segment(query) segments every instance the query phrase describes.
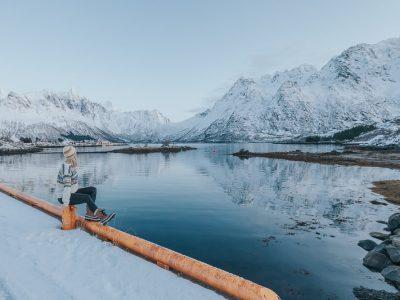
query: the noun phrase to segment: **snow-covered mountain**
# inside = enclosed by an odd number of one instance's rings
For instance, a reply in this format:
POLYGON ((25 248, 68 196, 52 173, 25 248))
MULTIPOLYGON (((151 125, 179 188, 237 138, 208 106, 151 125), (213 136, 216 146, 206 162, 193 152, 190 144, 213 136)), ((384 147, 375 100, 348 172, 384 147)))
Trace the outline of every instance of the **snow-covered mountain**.
POLYGON ((376 124, 375 125, 375 129, 361 135, 352 140, 351 143, 353 143, 368 146, 386 147, 387 146, 400 146, 400 118, 396 118, 391 120, 376 124))
POLYGON ((181 141, 254 141, 277 140, 309 135, 331 133, 362 124, 379 123, 400 116, 400 38, 393 38, 373 45, 362 44, 351 47, 332 59, 319 70, 311 66, 307 65, 255 79, 243 78, 238 79, 229 90, 213 107, 182 122, 168 125, 164 135, 170 139, 181 141))
POLYGON ((102 105, 91 101, 71 91, 66 93, 57 93, 45 91, 37 93, 19 94, 12 92, 7 93, 3 91, 0 95, 0 137, 13 139, 26 138, 46 140, 56 140, 67 137, 76 139, 83 138, 103 139, 115 141, 121 139, 132 141, 146 141, 153 140, 158 138, 161 127, 167 124, 169 120, 156 110, 146 111, 121 112, 106 108, 102 105))
POLYGON ((156 110, 148 111, 118 112, 91 101, 72 92, 62 93, 46 92, 22 94, 0 90, 0 137, 56 140, 60 137, 90 137, 96 139, 125 139, 131 141, 158 141, 165 138, 176 141, 204 141, 208 142, 223 141, 264 141, 283 140, 314 135, 326 135, 359 125, 372 124, 388 124, 398 124, 389 121, 400 116, 400 38, 393 38, 373 45, 362 44, 351 47, 332 59, 319 70, 312 66, 302 65, 296 68, 254 79, 248 78, 239 78, 222 98, 217 101, 213 107, 186 120, 178 123, 172 123, 156 110))

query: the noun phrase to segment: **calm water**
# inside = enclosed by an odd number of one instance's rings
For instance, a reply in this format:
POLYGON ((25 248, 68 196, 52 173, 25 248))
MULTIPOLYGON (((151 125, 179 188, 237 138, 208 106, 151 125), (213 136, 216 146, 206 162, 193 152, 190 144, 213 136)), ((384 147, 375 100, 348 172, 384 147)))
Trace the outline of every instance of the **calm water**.
MULTIPOLYGON (((355 244, 358 240, 368 238, 369 231, 380 230, 385 226, 375 222, 386 218, 397 209, 393 206, 373 206, 368 201, 382 199, 368 189, 372 181, 399 177, 399 171, 377 168, 330 166, 261 158, 243 160, 227 155, 243 147, 248 149, 262 151, 296 150, 319 151, 333 150, 332 146, 304 146, 260 144, 197 144, 198 150, 168 155, 159 154, 139 155, 113 154, 83 154, 79 155, 81 185, 95 185, 98 189, 98 203, 107 209, 116 211, 118 215, 113 223, 116 227, 272 288, 285 299, 354 299, 352 289, 361 285, 371 288, 395 291, 392 287, 385 283, 379 273, 372 273, 361 265, 365 252, 355 244)), ((56 174, 62 159, 61 154, 52 153, 0 157, 0 179, 16 188, 56 203, 54 192, 56 174)))

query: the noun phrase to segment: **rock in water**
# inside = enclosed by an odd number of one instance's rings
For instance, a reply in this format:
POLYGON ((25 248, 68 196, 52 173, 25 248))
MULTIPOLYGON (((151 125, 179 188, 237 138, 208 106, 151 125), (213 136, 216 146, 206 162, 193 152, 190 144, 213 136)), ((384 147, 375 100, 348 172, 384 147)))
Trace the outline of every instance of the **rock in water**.
POLYGON ((389 224, 385 221, 381 220, 378 220, 375 222, 386 225, 389 224))
POLYGON ((392 264, 389 258, 389 257, 382 253, 372 250, 364 257, 363 261, 363 265, 369 268, 379 271, 381 271, 386 267, 392 264))
POLYGON ((390 216, 388 220, 388 228, 392 231, 393 231, 398 228, 400 228, 400 213, 395 213, 390 216))
POLYGON ((353 293, 355 297, 359 300, 396 300, 400 299, 400 297, 399 293, 392 293, 382 290, 376 290, 370 289, 360 286, 361 287, 357 287, 353 288, 353 293))
POLYGON ((381 273, 385 279, 389 281, 394 283, 397 287, 400 286, 400 267, 398 266, 391 265, 383 269, 381 273))
POLYGON ((381 240, 385 240, 389 238, 390 236, 390 234, 388 234, 377 232, 371 232, 370 235, 371 237, 381 240))
POLYGON ((389 241, 390 240, 387 240, 374 247, 373 251, 381 253, 386 255, 386 246, 390 244, 389 241))
POLYGON ((400 236, 398 235, 394 235, 396 236, 391 236, 390 239, 393 245, 397 247, 400 247, 400 236))
POLYGON ((385 248, 385 249, 389 256, 391 261, 395 263, 399 263, 400 261, 400 248, 391 245, 387 245, 385 248))
POLYGON ((357 245, 364 249, 364 250, 369 251, 373 250, 377 245, 378 244, 373 241, 368 239, 366 240, 360 240, 357 245))

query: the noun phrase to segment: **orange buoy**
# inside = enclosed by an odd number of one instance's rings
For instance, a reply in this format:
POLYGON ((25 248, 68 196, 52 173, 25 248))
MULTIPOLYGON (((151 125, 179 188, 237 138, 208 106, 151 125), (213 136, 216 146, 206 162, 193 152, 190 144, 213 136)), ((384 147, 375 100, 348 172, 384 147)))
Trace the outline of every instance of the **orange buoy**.
POLYGON ((77 228, 77 220, 76 207, 72 205, 69 205, 65 207, 62 212, 62 229, 65 230, 72 230, 77 228))

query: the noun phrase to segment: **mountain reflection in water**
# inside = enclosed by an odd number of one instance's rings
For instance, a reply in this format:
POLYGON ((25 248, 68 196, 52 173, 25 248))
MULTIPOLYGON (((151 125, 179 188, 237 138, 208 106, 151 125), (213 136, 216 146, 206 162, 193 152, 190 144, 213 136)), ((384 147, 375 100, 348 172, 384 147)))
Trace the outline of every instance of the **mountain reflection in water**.
MULTIPOLYGON (((381 231, 384 226, 375 221, 386 218, 397 209, 394 205, 374 206, 368 202, 382 198, 369 190, 372 181, 399 178, 399 171, 389 169, 325 165, 261 158, 241 160, 228 154, 243 148, 255 151, 303 150, 308 151, 331 151, 333 146, 274 145, 268 144, 199 144, 198 150, 172 154, 127 155, 123 154, 79 154, 81 185, 95 185, 98 189, 98 202, 100 206, 116 211, 118 216, 112 225, 275 289, 285 299, 325 299, 330 298, 353 299, 353 287, 364 286, 392 291, 392 287, 380 280, 379 274, 372 273, 361 265, 361 260, 365 253, 356 245, 358 240, 367 238, 370 231, 381 231)), ((55 203, 55 178, 63 155, 54 154, 34 154, 0 157, 0 179, 22 191, 55 203)))

